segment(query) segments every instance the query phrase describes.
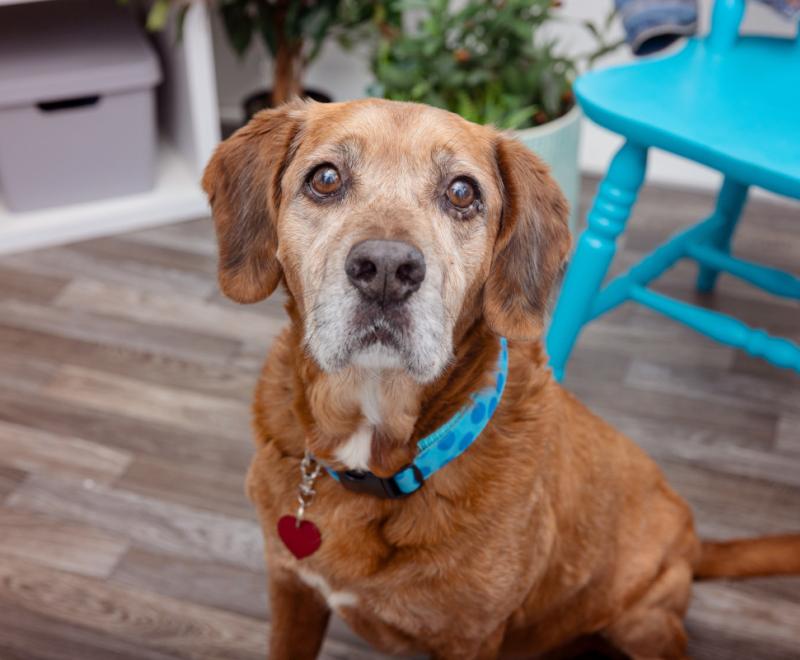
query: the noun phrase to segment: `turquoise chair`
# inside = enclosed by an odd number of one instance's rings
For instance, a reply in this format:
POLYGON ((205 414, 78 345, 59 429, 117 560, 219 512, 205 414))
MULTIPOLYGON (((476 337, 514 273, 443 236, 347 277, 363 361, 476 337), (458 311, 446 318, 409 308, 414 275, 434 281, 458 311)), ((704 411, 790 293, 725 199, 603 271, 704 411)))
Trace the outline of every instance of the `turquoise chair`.
POLYGON ((716 0, 710 33, 706 37, 689 39, 683 50, 667 56, 587 74, 576 80, 575 94, 585 114, 593 121, 625 137, 626 141, 613 159, 595 197, 586 228, 580 238, 566 274, 546 340, 554 375, 559 381, 582 326, 630 299, 723 343, 739 348, 776 365, 800 372, 800 348, 795 343, 752 328, 732 317, 664 296, 647 286, 682 257, 698 263, 697 290, 711 293, 721 270, 779 296, 800 299, 800 279, 790 274, 731 256, 729 246, 751 184, 800 200, 800 35, 794 39, 739 36, 745 0, 716 0), (714 212, 708 219, 672 237, 631 269, 601 287, 644 178, 649 147, 667 150, 720 171, 724 177, 714 212))

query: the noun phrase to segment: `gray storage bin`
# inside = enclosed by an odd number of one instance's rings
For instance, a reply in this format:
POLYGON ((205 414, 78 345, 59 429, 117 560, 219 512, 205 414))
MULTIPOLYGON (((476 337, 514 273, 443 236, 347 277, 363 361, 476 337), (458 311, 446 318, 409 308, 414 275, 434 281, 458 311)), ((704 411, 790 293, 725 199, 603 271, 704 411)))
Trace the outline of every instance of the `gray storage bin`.
POLYGON ((157 132, 155 112, 155 87, 161 79, 157 58, 131 13, 113 0, 62 0, 0 7, 0 194, 11 211, 24 211, 147 191, 154 186, 157 152, 157 132))

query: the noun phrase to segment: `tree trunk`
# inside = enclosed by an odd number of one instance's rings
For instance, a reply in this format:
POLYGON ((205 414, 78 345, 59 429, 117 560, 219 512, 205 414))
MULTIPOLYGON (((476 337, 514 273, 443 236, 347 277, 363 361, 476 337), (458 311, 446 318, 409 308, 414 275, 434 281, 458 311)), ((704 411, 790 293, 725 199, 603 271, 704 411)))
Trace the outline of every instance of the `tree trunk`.
POLYGON ((272 106, 277 106, 301 94, 302 65, 300 58, 301 44, 290 44, 283 40, 279 43, 275 58, 274 75, 274 80, 272 92, 272 106))

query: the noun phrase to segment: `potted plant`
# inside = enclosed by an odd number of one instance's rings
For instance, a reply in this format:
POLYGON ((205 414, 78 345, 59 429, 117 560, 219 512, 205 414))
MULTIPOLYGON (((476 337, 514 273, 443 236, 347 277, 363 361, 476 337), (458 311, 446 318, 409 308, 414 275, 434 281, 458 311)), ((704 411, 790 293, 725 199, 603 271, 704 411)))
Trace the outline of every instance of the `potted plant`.
MULTIPOLYGON (((323 92, 303 89, 302 84, 305 71, 318 55, 328 38, 335 37, 344 45, 349 45, 349 33, 373 21, 382 22, 385 9, 382 4, 358 0, 211 0, 219 11, 226 34, 233 50, 242 57, 251 46, 255 37, 260 37, 272 57, 274 73, 272 87, 255 93, 243 101, 246 119, 262 109, 278 105, 296 96, 307 96, 319 101, 331 101, 330 97, 323 92)), ((161 29, 167 21, 171 5, 177 5, 179 25, 191 0, 156 0, 149 11, 148 27, 153 30, 161 29)))
POLYGON ((607 43, 602 36, 614 14, 609 16, 603 30, 590 23, 584 23, 598 45, 591 53, 572 57, 559 51, 559 42, 547 28, 559 20, 553 0, 467 0, 451 4, 450 0, 430 0, 416 3, 406 0, 399 6, 403 18, 383 31, 371 65, 376 79, 370 90, 371 94, 391 99, 426 103, 453 111, 474 122, 492 124, 499 128, 515 130, 518 138, 545 160, 571 203, 570 227, 575 228, 579 190, 578 147, 581 116, 571 90, 573 80, 582 66, 589 66, 595 59, 617 47, 619 43, 607 43))

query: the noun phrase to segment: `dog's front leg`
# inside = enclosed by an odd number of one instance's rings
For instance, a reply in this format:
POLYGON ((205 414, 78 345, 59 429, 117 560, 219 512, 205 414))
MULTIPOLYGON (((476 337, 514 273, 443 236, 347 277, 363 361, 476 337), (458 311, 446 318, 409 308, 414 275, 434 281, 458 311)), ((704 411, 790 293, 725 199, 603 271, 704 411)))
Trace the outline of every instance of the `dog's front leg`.
POLYGON ((269 586, 271 613, 271 628, 269 648, 269 660, 312 660, 316 658, 324 638, 330 614, 330 610, 319 593, 299 580, 297 576, 288 571, 271 571, 269 579, 269 586))

